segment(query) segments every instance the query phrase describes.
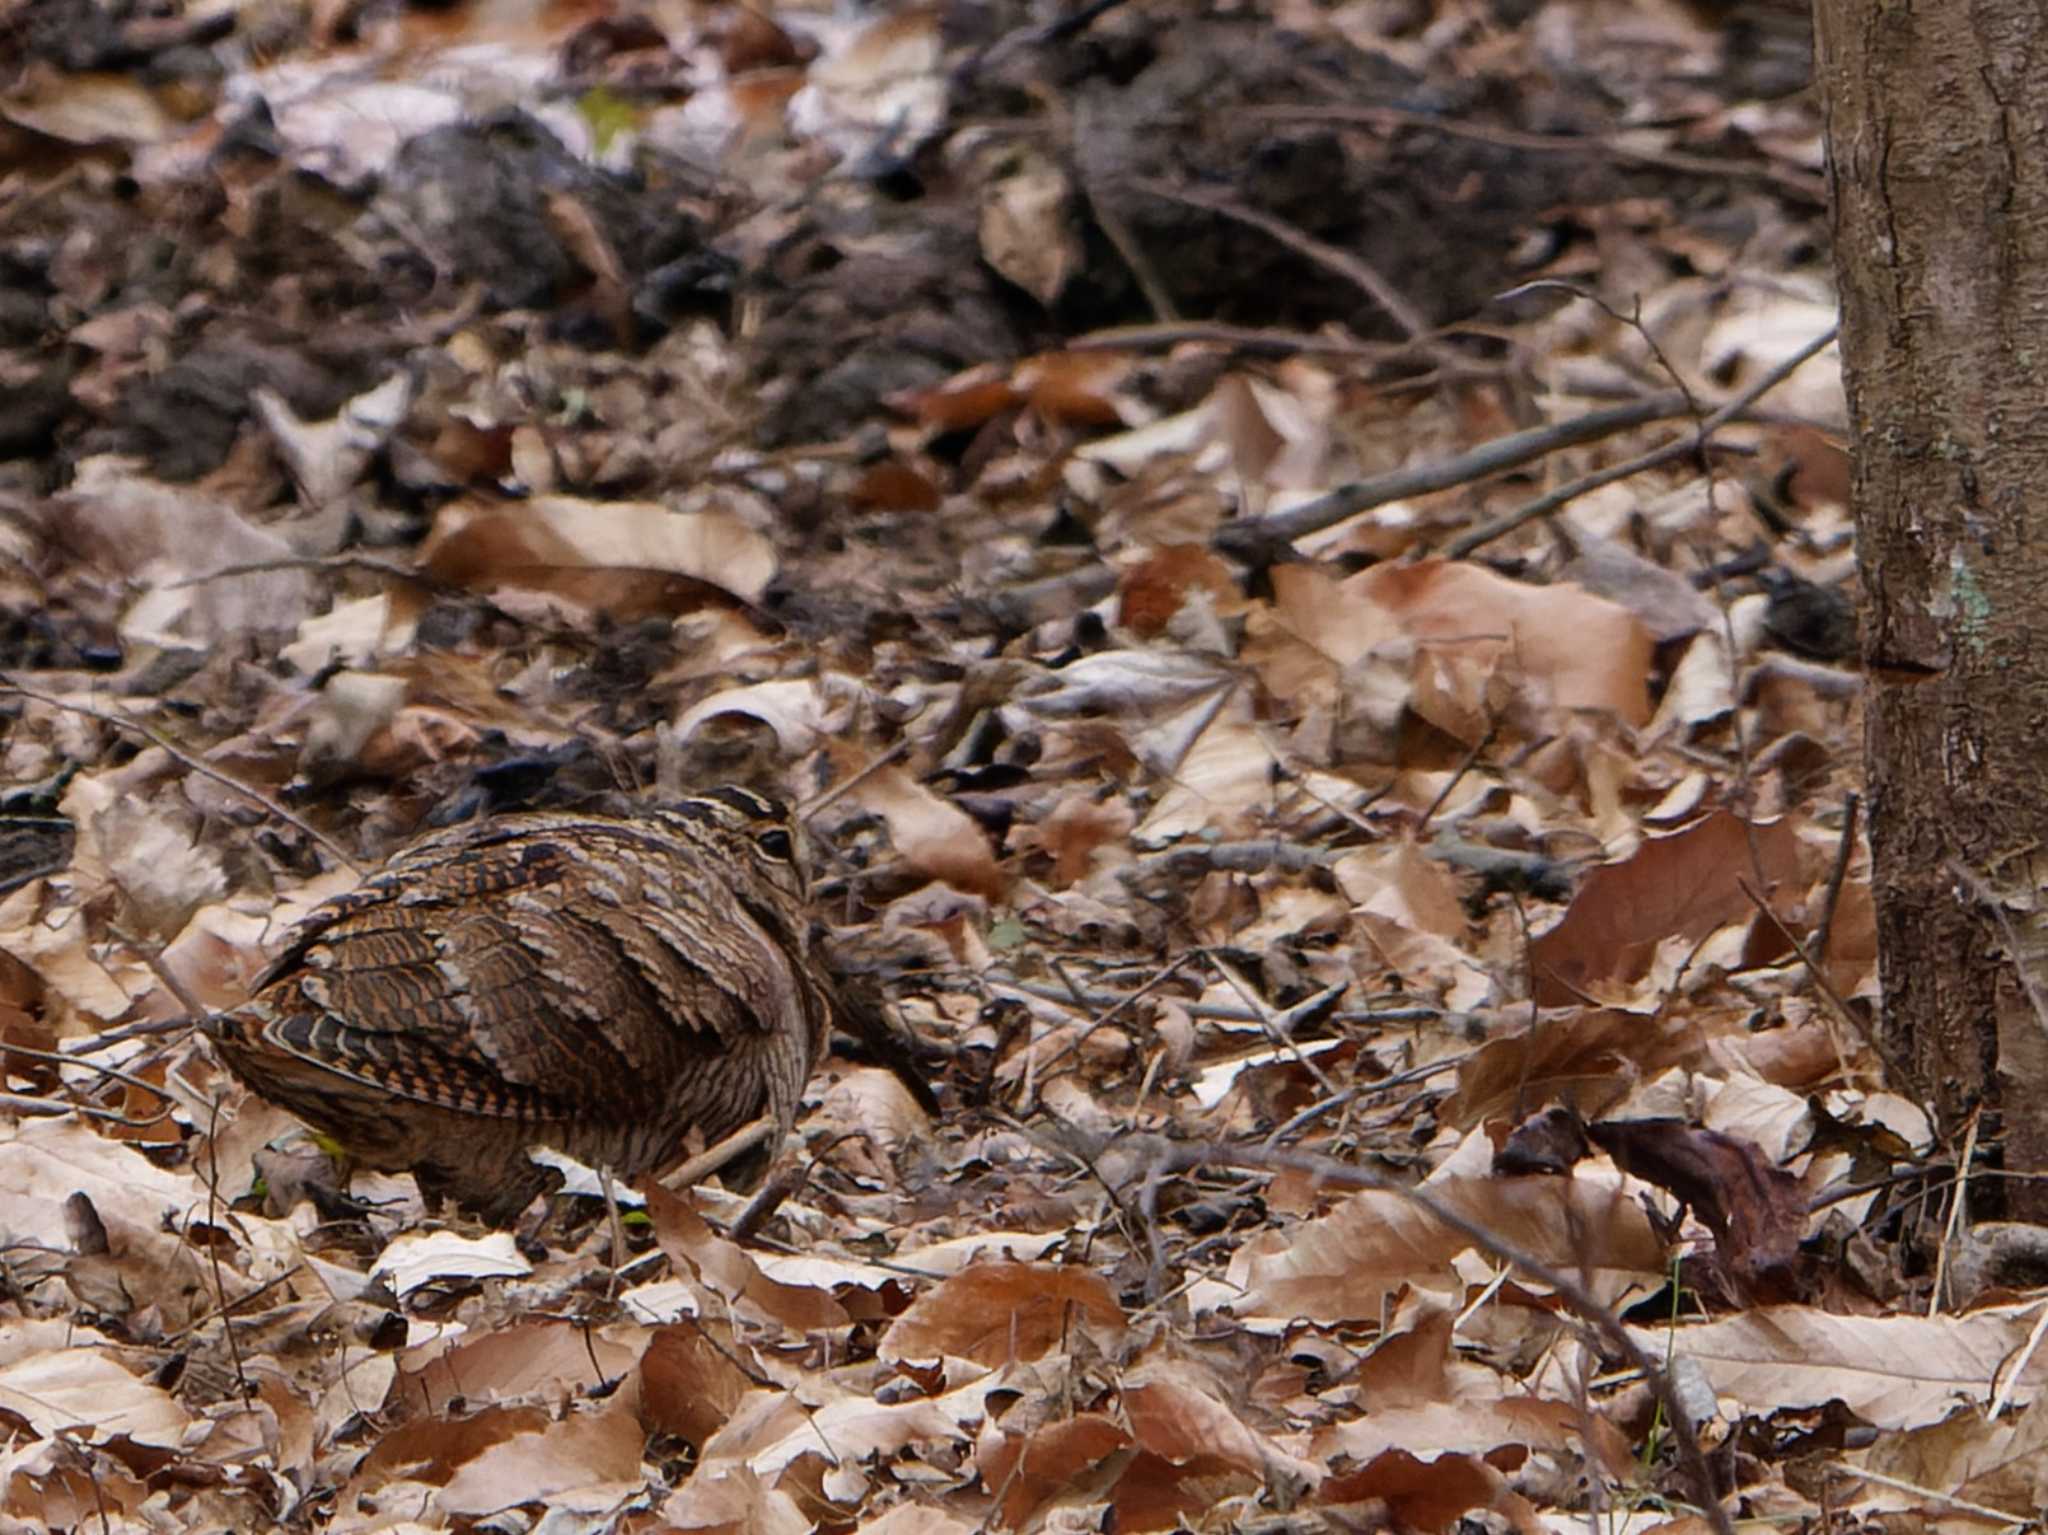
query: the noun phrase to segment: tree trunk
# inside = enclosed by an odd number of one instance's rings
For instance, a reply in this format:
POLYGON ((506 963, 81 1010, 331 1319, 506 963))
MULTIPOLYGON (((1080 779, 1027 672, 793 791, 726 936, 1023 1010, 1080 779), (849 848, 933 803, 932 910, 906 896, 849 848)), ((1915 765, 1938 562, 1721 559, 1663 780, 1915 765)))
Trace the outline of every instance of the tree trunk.
POLYGON ((1882 1046, 1903 1087, 1924 1097, 1951 1134, 1982 1109, 1981 1136, 2003 1135, 2008 1169, 2048 1168, 2048 737, 2048 536, 2035 508, 2048 493, 2048 12, 2038 0, 1816 0, 1816 67, 1826 106, 1835 252, 1844 318, 1842 353, 1855 446, 1855 491, 1869 684, 1866 742, 1883 995, 1882 1046))

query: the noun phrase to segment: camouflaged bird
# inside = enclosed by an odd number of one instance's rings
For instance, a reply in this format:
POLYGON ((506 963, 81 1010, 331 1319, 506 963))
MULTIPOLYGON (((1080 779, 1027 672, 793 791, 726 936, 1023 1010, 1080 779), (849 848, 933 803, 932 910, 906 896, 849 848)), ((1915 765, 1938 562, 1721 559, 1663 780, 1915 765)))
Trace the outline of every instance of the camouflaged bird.
POLYGON ((526 1153, 545 1145, 626 1178, 663 1168, 765 1116, 786 1131, 830 1030, 831 998, 810 948, 807 886, 797 831, 783 805, 745 788, 726 787, 625 816, 548 812, 511 814, 431 834, 405 847, 361 886, 310 913, 244 1005, 210 1020, 208 1031, 229 1068, 254 1091, 291 1111, 372 1169, 413 1171, 431 1205, 449 1197, 495 1224, 510 1223, 552 1180, 526 1153))

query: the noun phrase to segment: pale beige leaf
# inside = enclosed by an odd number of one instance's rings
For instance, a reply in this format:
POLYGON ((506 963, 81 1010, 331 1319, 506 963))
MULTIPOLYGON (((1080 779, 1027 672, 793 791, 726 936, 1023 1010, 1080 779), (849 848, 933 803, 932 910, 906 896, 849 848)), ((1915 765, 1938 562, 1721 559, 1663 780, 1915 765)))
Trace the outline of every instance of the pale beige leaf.
MULTIPOLYGON (((1452 1261, 1475 1244, 1396 1194, 1367 1191, 1351 1195, 1328 1214, 1252 1239, 1233 1256, 1227 1278, 1245 1293, 1235 1308, 1240 1316, 1334 1321, 1377 1318, 1385 1297, 1408 1285, 1443 1292, 1461 1288, 1452 1261)), ((1583 1163, 1567 1178, 1500 1178, 1490 1175, 1491 1142, 1475 1131, 1455 1156, 1421 1185, 1433 1199, 1522 1251, 1577 1273, 1592 1272, 1596 1291, 1613 1294, 1633 1284, 1654 1288, 1665 1252, 1627 1181, 1605 1163, 1583 1163)))
POLYGON ((1640 1344, 1660 1357, 1668 1350, 1696 1362, 1711 1382, 1729 1416, 1820 1406, 1837 1397, 1854 1413, 1883 1428, 1913 1428, 1937 1422, 1964 1404, 1986 1402, 2001 1385, 2015 1385, 2020 1399, 2030 1399, 2048 1379, 2048 1355, 2036 1355, 2019 1383, 2006 1382, 2004 1371, 2026 1337, 2034 1317, 2026 1310, 1999 1309, 1961 1317, 1841 1316, 1799 1306, 1758 1307, 1703 1325, 1635 1331, 1640 1344))
POLYGON ((19 1417, 38 1435, 81 1434, 91 1443, 122 1435, 144 1444, 175 1448, 187 1428, 189 1415, 170 1394, 137 1378, 116 1360, 111 1341, 74 1324, 38 1321, 16 1324, 8 1359, 0 1368, 0 1409, 19 1417))

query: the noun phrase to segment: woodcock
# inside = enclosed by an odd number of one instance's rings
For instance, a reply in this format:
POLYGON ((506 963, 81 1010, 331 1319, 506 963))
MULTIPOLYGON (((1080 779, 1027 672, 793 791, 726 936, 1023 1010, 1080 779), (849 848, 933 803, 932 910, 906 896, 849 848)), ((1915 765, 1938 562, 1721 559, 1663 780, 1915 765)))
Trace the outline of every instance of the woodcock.
POLYGON ((373 1169, 413 1171, 431 1205, 449 1197, 495 1224, 510 1223, 551 1180, 526 1152, 547 1145, 625 1178, 661 1169, 765 1116, 786 1131, 830 1030, 831 997, 810 947, 806 881, 797 830, 781 804, 745 788, 726 787, 626 816, 533 811, 438 831, 406 846, 358 889, 320 906, 298 928, 245 1004, 208 1023, 226 1064, 253 1090, 291 1111, 373 1169))

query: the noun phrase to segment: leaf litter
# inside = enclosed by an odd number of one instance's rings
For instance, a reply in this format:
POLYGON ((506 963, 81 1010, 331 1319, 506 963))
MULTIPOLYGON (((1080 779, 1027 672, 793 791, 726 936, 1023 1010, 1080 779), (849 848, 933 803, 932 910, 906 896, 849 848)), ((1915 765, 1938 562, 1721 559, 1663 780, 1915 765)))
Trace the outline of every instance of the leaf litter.
POLYGON ((1892 1093, 1870 1039, 1876 957, 1858 816, 1859 678, 1787 602, 1849 578, 1846 461, 1804 36, 1773 0, 1720 25, 1679 6, 1077 6, 419 7, 0 7, 22 50, 4 73, 0 453, 0 854, 0 1226, 8 1235, 0 1515, 10 1528, 739 1531, 1536 1529, 2026 1515, 2039 1502, 2039 1323, 2019 1243, 1944 1229, 1969 1163, 1892 1093), (408 1177, 338 1177, 326 1150, 231 1083, 177 1019, 236 999, 293 920, 420 829, 468 815, 730 779, 768 781, 806 800, 832 957, 906 1036, 937 1110, 852 1038, 813 1082, 785 1186, 573 1196, 521 1239, 429 1222, 408 1177))

